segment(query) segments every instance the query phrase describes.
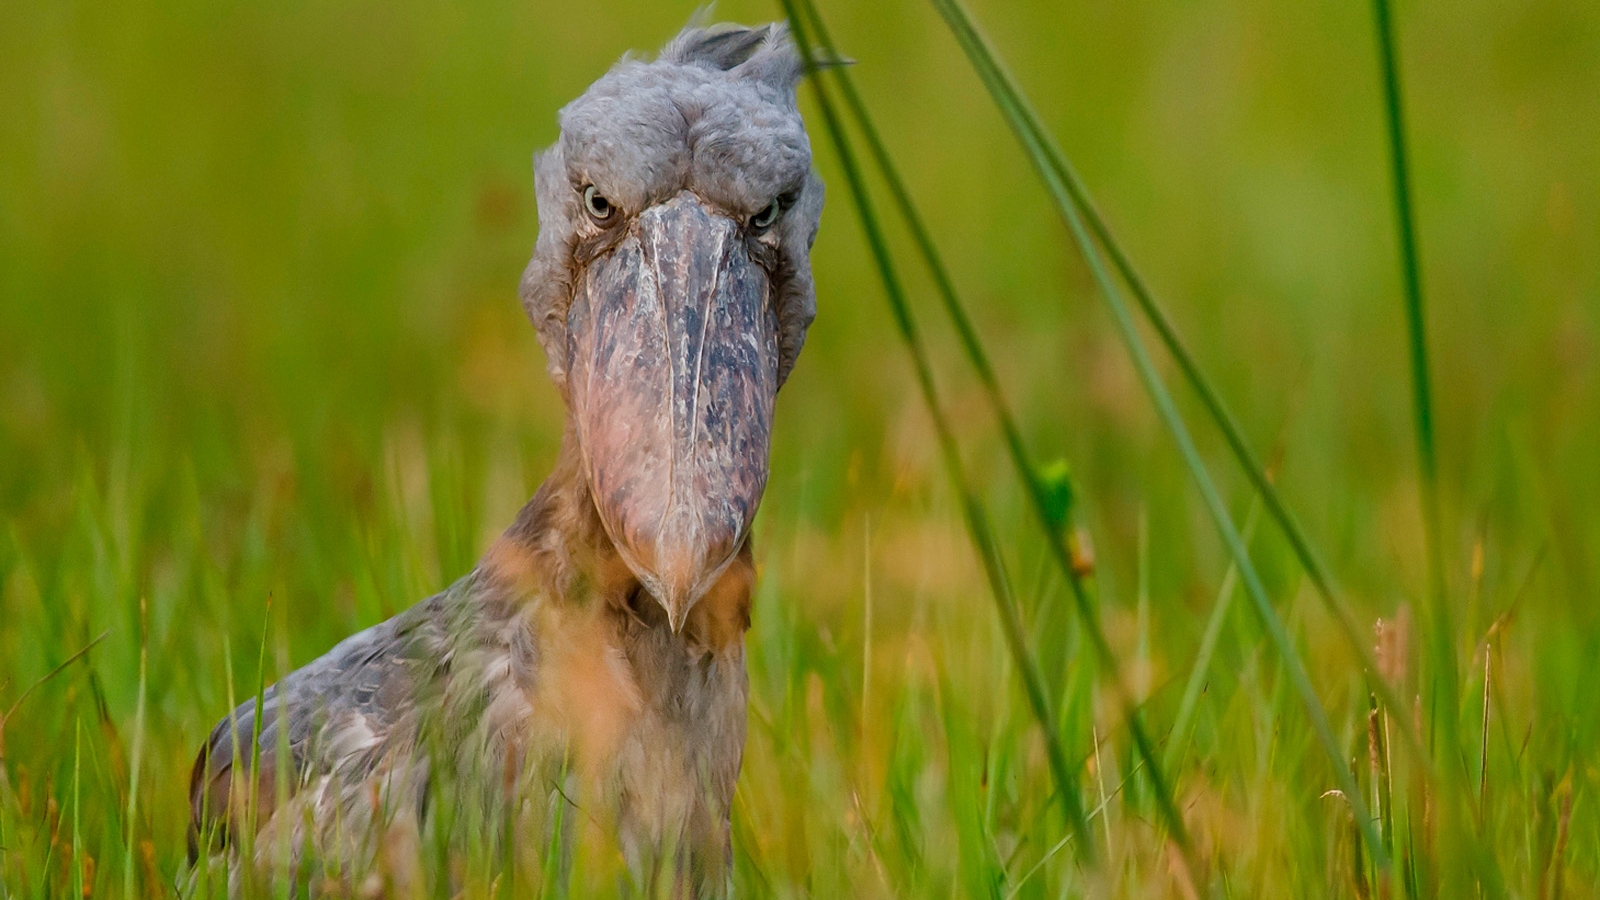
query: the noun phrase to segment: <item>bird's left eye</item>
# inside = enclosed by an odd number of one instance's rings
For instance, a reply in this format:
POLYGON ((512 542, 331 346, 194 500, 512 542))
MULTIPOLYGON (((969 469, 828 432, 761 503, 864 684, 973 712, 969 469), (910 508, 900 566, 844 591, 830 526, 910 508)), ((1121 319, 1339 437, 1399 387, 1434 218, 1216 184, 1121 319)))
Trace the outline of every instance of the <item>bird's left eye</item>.
POLYGON ((608 219, 612 214, 614 208, 604 196, 598 193, 597 189, 593 184, 585 186, 583 194, 585 205, 589 215, 598 222, 608 219))
POLYGON ((764 230, 774 223, 781 209, 781 202, 775 199, 755 214, 750 220, 751 227, 757 230, 764 230))

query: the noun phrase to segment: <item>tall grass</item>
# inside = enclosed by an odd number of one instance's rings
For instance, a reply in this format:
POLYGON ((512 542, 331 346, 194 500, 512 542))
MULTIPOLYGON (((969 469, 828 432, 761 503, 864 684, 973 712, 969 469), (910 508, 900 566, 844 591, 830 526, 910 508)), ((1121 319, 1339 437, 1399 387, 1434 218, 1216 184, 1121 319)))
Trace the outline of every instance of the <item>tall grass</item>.
POLYGON ((1434 662, 1437 672, 1439 701, 1446 711, 1440 717, 1447 747, 1456 744, 1456 700, 1459 691, 1452 622, 1446 590, 1441 546, 1437 457, 1425 311, 1421 283, 1421 268, 1412 206, 1410 177, 1393 21, 1388 0, 1372 0, 1384 102, 1384 116, 1390 156, 1395 227, 1402 276, 1412 394, 1416 449, 1419 466, 1419 487, 1427 560, 1428 593, 1435 620, 1432 624, 1434 662))
POLYGON ((1357 824, 1381 868, 1387 865, 1387 855, 1353 777, 1343 763, 1343 754, 1301 658, 1271 601, 1230 514, 1136 328, 1130 312, 1105 265, 1061 174, 1067 169, 1060 152, 1045 133, 972 24, 971 20, 955 0, 935 0, 935 5, 945 17, 994 98, 1023 143, 1077 243, 1113 315, 1113 319, 1143 385, 1180 452, 1209 513, 1221 535, 1257 613, 1286 666, 1291 681, 1305 707, 1317 737, 1330 760, 1333 777, 1353 809, 1357 824))
MULTIPOLYGON (((891 257, 873 205, 843 126, 822 84, 813 81, 818 101, 879 272, 898 332, 910 355, 920 394, 934 425, 942 457, 952 483, 958 493, 969 535, 980 557, 1011 658, 1021 675, 1028 700, 1038 724, 1065 816, 1078 838, 1078 852, 1087 860, 1095 856, 1074 768, 1068 765, 1059 735, 1056 713, 1027 640, 1012 587, 986 509, 970 484, 950 422, 940 401, 929 358, 891 257)), ((807 31, 792 2, 784 2, 802 58, 816 60, 807 31)), ((1036 496, 1043 496, 1031 467, 1021 467, 1036 496)), ((1003 409, 993 389, 990 398, 1003 409)), ((975 358, 983 360, 980 347, 975 358)))
MULTIPOLYGON (((1264 502, 1327 609, 1366 671, 1376 671, 1367 640, 1337 595, 1333 581, 1294 514, 1285 503, 1220 393, 1211 383, 1115 237, 1068 159, 1042 129, 1015 83, 997 62, 958 3, 938 4, 969 49, 995 98, 1015 127, 1028 131, 1020 136, 1030 149, 1030 158, 1048 184, 1058 189, 1093 236, 1093 244, 1105 253, 1136 300, 1137 305, 1224 438, 1239 467, 1264 502)), ((1390 705, 1399 705, 1398 697, 1382 679, 1373 679, 1372 686, 1390 705)), ((1106 295, 1121 319, 1126 317, 1126 305, 1113 287, 1106 295)), ((1397 726, 1412 749, 1420 748, 1410 722, 1397 726)), ((1071 230, 1088 255, 1097 251, 1081 237, 1082 227, 1071 230)))
MULTIPOLYGON (((1166 825, 1181 848, 1189 849, 1187 832, 1133 696, 1121 677, 1121 662, 1111 650, 1079 561, 1072 558, 1073 488, 1065 469, 1057 476, 1062 482, 1055 492, 1045 483, 1045 471, 1031 458, 984 349, 936 247, 846 70, 833 67, 850 112, 935 284, 939 299, 959 338, 962 351, 982 385, 988 405, 1001 430, 1008 455, 1022 482, 1051 557, 1070 591, 1078 615, 1103 674, 1107 678, 1140 755, 1166 825)), ((863 228, 872 236, 875 258, 897 321, 914 321, 872 210, 840 120, 820 84, 817 98, 848 174, 852 191, 863 211, 863 228)), ((805 17, 796 16, 796 3, 785 0, 785 8, 804 53, 811 54, 807 29, 816 29, 823 60, 841 58, 812 0, 801 0, 805 17)), ((914 326, 902 329, 922 381, 930 386, 924 398, 944 434, 943 415, 931 390, 931 378, 920 375, 928 363, 914 326)), ((1014 656, 1029 655, 1011 603, 1002 612, 1014 656)), ((942 450, 959 465, 959 453, 953 440, 942 444, 942 450)), ((1053 716, 1040 721, 1055 741, 1053 716)), ((1033 679, 1038 668, 1030 661, 1021 668, 1033 679)), ((997 554, 997 547, 979 547, 985 557, 997 554)), ((962 492, 971 494, 963 479, 962 492)))
MULTIPOLYGON (((1467 848, 1467 859, 1480 879, 1480 889, 1490 896, 1506 895, 1496 851, 1483 840, 1480 827, 1471 823, 1471 782, 1466 765, 1460 725, 1460 692, 1453 623, 1442 548, 1438 469, 1428 343, 1418 248, 1393 20, 1388 0, 1372 0, 1383 95, 1396 235, 1403 281, 1416 448, 1419 466, 1419 488, 1429 603, 1433 682, 1429 708, 1438 727, 1435 752, 1442 759, 1451 793, 1445 800, 1452 838, 1467 848)), ((1490 684, 1489 651, 1485 649, 1480 735, 1485 742, 1489 730, 1490 684)), ((1487 745, 1480 743, 1477 821, 1483 818, 1482 799, 1486 786, 1487 745)))

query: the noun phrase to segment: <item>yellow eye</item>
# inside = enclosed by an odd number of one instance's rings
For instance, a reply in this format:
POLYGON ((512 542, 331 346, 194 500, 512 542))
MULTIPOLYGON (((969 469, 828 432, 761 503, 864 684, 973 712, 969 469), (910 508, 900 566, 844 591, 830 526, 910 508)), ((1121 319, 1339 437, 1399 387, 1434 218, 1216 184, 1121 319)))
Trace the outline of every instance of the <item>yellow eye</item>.
POLYGON ((597 221, 604 221, 612 215, 614 208, 610 202, 603 195, 599 194, 594 185, 589 185, 584 188, 583 196, 586 209, 591 218, 597 221))
POLYGON ((757 231, 765 230, 773 224, 781 211, 781 202, 776 198, 750 218, 750 226, 757 231))

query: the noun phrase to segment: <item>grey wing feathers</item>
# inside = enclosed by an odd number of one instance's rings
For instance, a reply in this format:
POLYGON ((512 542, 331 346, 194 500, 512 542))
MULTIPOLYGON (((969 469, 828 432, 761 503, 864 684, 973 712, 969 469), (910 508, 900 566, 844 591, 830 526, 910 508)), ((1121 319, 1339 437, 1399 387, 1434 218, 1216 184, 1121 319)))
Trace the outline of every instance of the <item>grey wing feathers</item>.
POLYGON ((237 838, 244 810, 254 787, 258 823, 267 823, 279 794, 279 762, 287 748, 287 793, 291 795, 313 776, 339 767, 356 776, 371 768, 394 733, 412 725, 419 675, 419 643, 435 638, 443 594, 344 640, 320 658, 295 671, 262 694, 260 727, 256 722, 256 700, 247 701, 216 726, 195 762, 190 783, 191 823, 189 838, 191 859, 237 838), (253 744, 259 748, 259 764, 253 786, 249 774, 253 744))

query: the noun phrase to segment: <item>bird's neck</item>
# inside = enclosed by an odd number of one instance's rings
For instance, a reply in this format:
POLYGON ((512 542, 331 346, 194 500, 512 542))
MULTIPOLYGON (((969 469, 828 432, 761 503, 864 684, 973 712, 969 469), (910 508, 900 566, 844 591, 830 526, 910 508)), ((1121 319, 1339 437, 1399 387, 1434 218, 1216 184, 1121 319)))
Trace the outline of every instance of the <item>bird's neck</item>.
MULTIPOLYGON (((746 692, 743 648, 754 569, 747 543, 711 590, 691 610, 681 630, 674 632, 661 605, 643 589, 606 534, 590 496, 574 432, 569 428, 555 470, 478 565, 470 602, 490 611, 471 638, 493 654, 504 644, 511 660, 519 658, 518 644, 527 641, 525 677, 519 684, 528 702, 506 706, 512 718, 496 719, 487 711, 483 720, 524 742, 524 753, 550 735, 562 735, 580 774, 590 783, 635 796, 661 795, 660 771, 677 771, 675 804, 657 808, 713 810, 709 822, 725 822, 743 741, 746 692), (627 746, 649 748, 650 766, 643 769, 625 763, 627 746), (709 777, 715 802, 706 807, 702 781, 709 777), (505 627, 519 621, 526 629, 505 627)), ((651 826, 653 833, 667 833, 666 819, 651 826)), ((505 671, 519 672, 515 661, 505 671)))
MULTIPOLYGON (((555 468, 516 519, 488 551, 479 566, 480 573, 527 600, 614 614, 620 629, 670 630, 664 610, 644 589, 623 560, 601 522, 583 472, 581 452, 575 430, 569 420, 555 468)), ((740 641, 749 624, 750 591, 755 574, 748 539, 727 571, 691 611, 678 638, 690 648, 719 653, 740 641)))

